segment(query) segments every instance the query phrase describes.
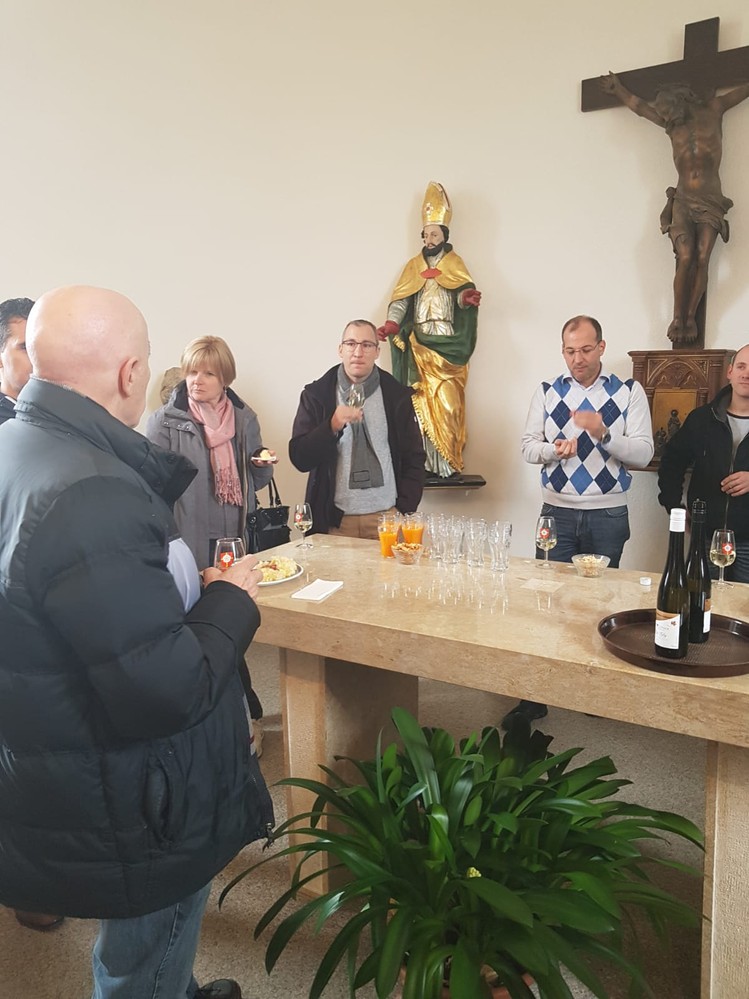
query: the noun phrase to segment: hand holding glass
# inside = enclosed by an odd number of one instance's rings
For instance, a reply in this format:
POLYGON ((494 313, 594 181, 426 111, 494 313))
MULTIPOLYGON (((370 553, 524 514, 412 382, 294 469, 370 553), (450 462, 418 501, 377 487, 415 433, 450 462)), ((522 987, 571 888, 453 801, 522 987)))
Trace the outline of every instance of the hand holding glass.
POLYGON ((554 517, 548 516, 541 516, 538 520, 536 530, 536 546, 544 552, 544 556, 543 569, 551 569, 548 557, 549 552, 557 543, 557 537, 556 526, 554 517))
POLYGON ((220 570, 225 571, 230 568, 237 559, 242 558, 246 554, 244 544, 241 538, 236 537, 234 538, 221 538, 216 541, 214 556, 214 566, 220 570))
POLYGON ((716 585, 727 587, 733 585, 724 581, 724 574, 725 568, 733 563, 736 557, 734 532, 730 530, 716 530, 713 535, 710 546, 709 558, 712 563, 719 567, 719 578, 716 585))
POLYGON ((313 548, 312 542, 306 542, 305 537, 307 533, 311 529, 313 522, 311 507, 307 502, 300 504, 296 504, 294 514, 294 527, 301 532, 303 540, 296 546, 300 548, 313 548))

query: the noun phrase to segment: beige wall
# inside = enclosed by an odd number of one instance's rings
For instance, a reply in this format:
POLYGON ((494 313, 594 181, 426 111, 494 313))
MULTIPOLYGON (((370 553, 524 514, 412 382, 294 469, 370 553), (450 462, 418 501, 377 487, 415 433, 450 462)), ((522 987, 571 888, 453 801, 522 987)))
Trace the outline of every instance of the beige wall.
MULTIPOLYGON (((485 475, 488 487, 470 496, 425 500, 424 505, 513 519, 517 553, 529 554, 539 501, 538 470, 521 461, 518 441, 536 382, 560 371, 559 330, 565 317, 584 310, 601 318, 608 342, 607 360, 622 376, 631 373, 626 350, 665 346, 673 265, 668 241, 657 230, 665 189, 675 178, 666 134, 622 109, 583 115, 579 110, 580 79, 600 73, 660 63, 681 57, 684 23, 721 13, 721 47, 749 45, 749 19, 740 0, 655 3, 637 0, 625 5, 579 0, 512 5, 496 0, 381 0, 376 5, 350 0, 158 0, 4 0, 0 84, 3 101, 1 296, 37 295, 52 286, 74 282, 103 284, 128 293, 146 314, 152 334, 152 409, 162 369, 176 362, 184 342, 206 331, 225 336, 238 358, 238 390, 259 413, 266 442, 284 454, 301 386, 336 361, 335 345, 346 320, 360 315, 383 321, 390 290, 404 261, 419 249, 421 195, 430 178, 443 182, 453 201, 452 239, 485 295, 469 387, 467 470, 485 475)), ((726 115, 723 187, 734 202, 731 244, 717 246, 712 264, 707 347, 730 346, 749 340, 749 179, 749 101, 726 115)), ((637 473, 631 499, 633 534, 623 564, 659 569, 666 531, 651 473, 637 473)), ((303 479, 285 460, 277 472, 283 496, 292 503, 302 497, 303 479)))

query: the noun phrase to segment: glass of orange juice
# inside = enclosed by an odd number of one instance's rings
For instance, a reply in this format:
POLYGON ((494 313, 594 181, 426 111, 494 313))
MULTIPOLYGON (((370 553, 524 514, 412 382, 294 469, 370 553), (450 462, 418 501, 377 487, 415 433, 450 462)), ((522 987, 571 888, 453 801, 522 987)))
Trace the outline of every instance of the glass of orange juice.
POLYGON ((424 528, 424 519, 422 513, 405 513, 401 528, 403 537, 405 543, 422 544, 424 528))
POLYGON ((397 513, 385 513, 380 515, 378 522, 378 532, 382 556, 388 558, 393 558, 392 545, 397 543, 400 517, 397 513))

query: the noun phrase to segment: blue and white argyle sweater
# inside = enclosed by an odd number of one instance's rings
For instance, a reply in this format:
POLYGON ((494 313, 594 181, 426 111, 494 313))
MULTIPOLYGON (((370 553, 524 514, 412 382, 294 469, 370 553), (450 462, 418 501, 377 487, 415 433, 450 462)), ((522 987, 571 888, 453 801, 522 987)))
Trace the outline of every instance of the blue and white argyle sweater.
POLYGON ((623 495, 629 488, 632 476, 622 463, 607 452, 604 446, 574 424, 569 413, 575 410, 599 412, 605 425, 614 435, 624 434, 634 379, 622 381, 614 374, 600 375, 592 385, 586 388, 568 375, 561 375, 552 383, 543 383, 544 395, 544 429, 547 442, 577 437, 577 455, 560 461, 551 461, 544 465, 541 476, 543 490, 559 494, 562 505, 576 505, 577 497, 595 507, 601 506, 603 497, 609 497, 611 506, 623 504, 626 500, 623 495))

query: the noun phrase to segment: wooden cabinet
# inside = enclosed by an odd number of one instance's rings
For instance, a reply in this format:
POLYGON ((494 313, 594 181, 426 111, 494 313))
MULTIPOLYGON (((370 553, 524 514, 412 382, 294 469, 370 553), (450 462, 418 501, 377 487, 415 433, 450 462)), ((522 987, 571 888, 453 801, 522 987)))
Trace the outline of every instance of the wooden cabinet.
POLYGON ((663 349, 665 350, 629 351, 633 364, 633 377, 644 386, 650 407, 655 447, 654 457, 648 469, 657 470, 664 445, 683 423, 686 417, 693 409, 710 401, 727 382, 727 370, 735 351, 727 349, 698 350, 694 349, 663 349))

